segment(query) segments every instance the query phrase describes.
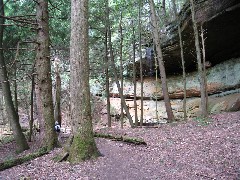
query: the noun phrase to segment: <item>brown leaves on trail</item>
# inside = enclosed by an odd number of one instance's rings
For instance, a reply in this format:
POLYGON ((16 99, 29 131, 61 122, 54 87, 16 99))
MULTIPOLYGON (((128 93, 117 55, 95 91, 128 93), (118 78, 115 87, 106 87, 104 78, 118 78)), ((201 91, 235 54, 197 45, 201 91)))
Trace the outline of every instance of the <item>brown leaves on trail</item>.
MULTIPOLYGON (((96 138, 97 145, 103 156, 97 159, 88 161, 75 165, 71 165, 67 162, 57 163, 53 161, 53 157, 60 153, 61 149, 56 149, 49 154, 10 169, 0 172, 0 179, 19 179, 24 177, 34 179, 101 179, 105 180, 120 179, 185 179, 240 179, 240 111, 233 113, 225 113, 212 116, 212 119, 208 119, 208 123, 200 119, 163 125, 158 128, 139 128, 133 129, 129 128, 125 129, 114 128, 110 129, 106 128, 97 131, 101 133, 107 133, 115 135, 125 135, 129 137, 137 137, 142 138, 147 142, 147 146, 138 146, 109 140, 100 138, 96 138)), ((2 155, 7 156, 12 150, 9 145, 0 148, 1 161, 2 155)))

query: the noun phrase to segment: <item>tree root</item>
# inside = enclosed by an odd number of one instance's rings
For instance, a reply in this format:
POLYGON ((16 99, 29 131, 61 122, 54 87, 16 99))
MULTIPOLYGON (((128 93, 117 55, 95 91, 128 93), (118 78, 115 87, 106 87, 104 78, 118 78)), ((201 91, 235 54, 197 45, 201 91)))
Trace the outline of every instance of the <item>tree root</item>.
MULTIPOLYGON (((97 133, 95 131, 94 136, 94 137, 110 139, 114 141, 120 141, 136 145, 147 145, 147 143, 142 139, 138 138, 134 138, 123 136, 113 135, 109 134, 105 134, 97 133)), ((71 145, 73 139, 73 135, 71 135, 68 140, 65 146, 63 151, 59 157, 58 155, 57 162, 61 162, 66 161, 69 156, 69 148, 71 145)))

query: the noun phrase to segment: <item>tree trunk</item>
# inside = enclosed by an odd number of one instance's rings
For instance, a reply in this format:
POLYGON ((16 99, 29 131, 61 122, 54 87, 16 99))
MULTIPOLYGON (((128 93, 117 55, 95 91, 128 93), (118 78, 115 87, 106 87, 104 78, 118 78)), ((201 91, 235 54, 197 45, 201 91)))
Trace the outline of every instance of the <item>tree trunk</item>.
POLYGON ((61 127, 62 122, 61 109, 61 79, 59 71, 59 68, 57 64, 56 67, 57 65, 56 70, 56 83, 55 98, 54 113, 54 118, 55 122, 57 121, 61 127))
POLYGON ((111 114, 110 109, 110 101, 109 84, 109 67, 108 50, 108 39, 107 41, 108 37, 108 0, 106 0, 105 5, 105 10, 106 14, 105 15, 105 43, 104 41, 105 49, 105 72, 106 78, 105 76, 106 80, 105 78, 106 89, 107 107, 107 113, 108 123, 108 127, 111 127, 111 117, 110 112, 111 114))
POLYGON ((30 113, 29 128, 29 134, 28 141, 31 142, 32 140, 33 129, 34 115, 34 95, 35 81, 34 72, 35 66, 35 62, 32 68, 31 81, 31 98, 30 102, 31 100, 30 104, 31 106, 30 113))
POLYGON ((207 82, 206 67, 206 59, 205 46, 204 31, 202 25, 201 27, 201 34, 202 46, 203 62, 203 75, 204 79, 205 91, 206 107, 206 111, 208 112, 208 97, 207 86, 207 82))
POLYGON ((201 100, 201 104, 202 114, 203 117, 207 117, 208 114, 207 109, 206 94, 206 87, 204 79, 203 67, 201 57, 201 53, 199 40, 199 36, 197 26, 197 24, 195 20, 195 13, 194 4, 193 0, 190 0, 191 11, 192 17, 193 27, 195 40, 195 44, 197 57, 198 66, 198 70, 200 81, 201 100))
POLYGON ((20 42, 17 43, 17 48, 15 57, 13 67, 14 65, 14 104, 16 112, 18 113, 18 101, 17 86, 17 61, 19 54, 19 48, 20 42))
POLYGON ((51 67, 50 61, 49 36, 49 28, 48 23, 49 19, 48 14, 48 1, 44 0, 38 0, 36 4, 37 4, 37 12, 36 16, 38 25, 37 40, 37 47, 36 62, 37 82, 42 103, 42 110, 44 122, 44 134, 43 138, 42 145, 47 147, 48 151, 52 149, 58 145, 58 141, 56 132, 54 130, 54 114, 52 96, 52 90, 51 67))
MULTIPOLYGON (((11 93, 9 80, 8 79, 6 67, 4 59, 3 48, 3 39, 4 23, 4 19, 2 18, 0 18, 0 80, 2 84, 3 94, 4 96, 7 113, 7 116, 12 127, 14 138, 16 142, 18 147, 18 151, 21 152, 27 149, 29 149, 26 139, 23 133, 19 122, 19 118, 18 114, 15 109, 14 106, 11 93)), ((3 0, 0 0, 0 13, 3 17, 4 15, 4 7, 3 0)))
POLYGON ((166 1, 164 0, 162 0, 162 6, 161 7, 164 21, 164 25, 166 26, 168 22, 167 19, 166 5, 166 1))
POLYGON ((39 86, 36 83, 35 85, 35 89, 34 89, 35 91, 34 96, 35 94, 36 103, 37 117, 39 126, 40 134, 40 138, 41 140, 44 136, 45 129, 44 125, 43 112, 43 105, 42 100, 40 94, 39 86))
POLYGON ((185 121, 187 117, 186 106, 186 77, 185 64, 184 55, 183 48, 182 35, 181 30, 180 21, 177 15, 177 10, 175 0, 172 0, 173 7, 174 13, 174 18, 177 19, 178 23, 178 30, 179 40, 181 52, 181 61, 182 65, 183 77, 184 93, 183 106, 184 115, 184 119, 185 121))
MULTIPOLYGON (((120 53, 119 51, 120 57, 120 72, 121 88, 121 92, 123 95, 123 61, 122 57, 123 41, 122 25, 122 11, 120 17, 120 19, 121 17, 119 26, 120 36, 120 53)), ((122 106, 123 102, 122 101, 123 99, 121 98, 121 110, 120 114, 121 112, 120 116, 121 128, 123 128, 124 123, 123 119, 124 117, 123 108, 123 104, 122 106)))
POLYGON ((109 13, 108 15, 108 41, 109 45, 110 53, 111 62, 113 70, 115 80, 118 90, 119 94, 121 99, 122 105, 124 109, 128 119, 129 119, 130 126, 133 127, 134 127, 133 121, 128 108, 125 101, 123 94, 121 90, 120 83, 119 83, 117 71, 115 66, 113 50, 112 46, 111 37, 111 30, 109 22, 109 13))
POLYGON ((139 4, 138 17, 138 27, 139 33, 138 31, 139 35, 139 49, 140 65, 140 81, 141 87, 140 89, 141 93, 140 97, 141 95, 141 105, 140 110, 141 108, 140 117, 140 125, 142 128, 143 124, 143 73, 142 56, 142 38, 141 33, 142 35, 141 18, 141 14, 142 0, 139 0, 139 4))
POLYGON ((134 104, 135 120, 135 127, 139 126, 138 125, 138 121, 137 106, 136 91, 136 67, 135 62, 136 56, 135 58, 136 51, 136 47, 135 49, 136 44, 135 39, 135 30, 133 22, 132 23, 132 30, 133 38, 132 42, 133 50, 133 77, 134 93, 134 104))
POLYGON ((71 72, 70 77, 70 87, 71 109, 71 113, 73 140, 70 148, 69 157, 70 162, 74 163, 94 157, 97 157, 99 154, 94 138, 92 123, 91 109, 90 98, 89 75, 89 56, 88 23, 88 0, 84 0, 80 1, 72 0, 71 3, 71 28, 70 51, 70 68, 71 72))
POLYGON ((149 0, 151 13, 151 19, 153 26, 153 32, 154 42, 156 47, 157 55, 159 66, 160 73, 162 85, 162 90, 164 98, 165 105, 168 118, 169 123, 170 122, 174 120, 174 116, 172 110, 170 101, 168 91, 166 76, 165 68, 164 65, 162 52, 160 39, 159 32, 159 27, 157 22, 155 9, 153 0, 149 0))

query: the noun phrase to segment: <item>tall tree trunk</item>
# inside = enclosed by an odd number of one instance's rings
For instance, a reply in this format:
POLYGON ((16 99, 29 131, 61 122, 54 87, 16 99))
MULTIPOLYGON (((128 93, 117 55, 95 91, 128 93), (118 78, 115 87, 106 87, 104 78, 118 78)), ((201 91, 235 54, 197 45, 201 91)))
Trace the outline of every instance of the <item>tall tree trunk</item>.
POLYGON ((198 66, 198 70, 200 81, 201 100, 201 104, 202 114, 203 117, 207 117, 208 113, 207 110, 206 93, 206 88, 204 75, 203 70, 203 66, 201 58, 201 52, 199 40, 199 36, 198 32, 197 25, 195 18, 195 13, 194 4, 193 0, 190 0, 191 10, 193 26, 195 40, 195 44, 197 57, 198 66))
POLYGON ((175 0, 172 0, 173 7, 174 13, 174 17, 178 22, 178 30, 179 40, 181 52, 181 61, 182 65, 183 77, 184 93, 183 106, 184 115, 184 119, 185 121, 187 117, 186 106, 186 77, 185 64, 184 55, 183 48, 182 35, 181 30, 180 21, 177 14, 177 10, 175 0))
MULTIPOLYGON (((0 18, 0 80, 2 84, 3 94, 4 96, 7 113, 7 116, 12 127, 14 138, 16 142, 18 147, 18 151, 21 152, 27 149, 29 149, 26 139, 23 133, 19 122, 19 118, 18 114, 15 109, 14 106, 11 93, 9 80, 8 79, 6 67, 4 59, 3 46, 3 39, 4 23, 4 19, 2 18, 0 18)), ((4 15, 4 7, 3 0, 0 0, 0 13, 3 17, 4 15)))
POLYGON ((19 54, 19 50, 20 42, 17 43, 17 48, 15 57, 13 67, 14 65, 14 104, 16 112, 18 113, 18 101, 17 86, 17 61, 19 54))
MULTIPOLYGON (((119 49, 120 53, 119 51, 120 57, 120 74, 121 88, 121 92, 123 95, 123 61, 122 56, 123 52, 122 54, 123 44, 123 40, 122 25, 122 13, 121 11, 120 20, 119 28, 120 34, 120 51, 119 49)), ((124 124, 123 120, 124 116, 123 109, 123 104, 122 106, 123 102, 122 101, 123 99, 121 98, 121 110, 120 114, 121 112, 120 116, 121 128, 123 128, 123 124, 124 124)))
POLYGON ((203 57, 202 55, 203 59, 203 75, 204 79, 205 91, 206 107, 206 111, 208 112, 208 97, 207 86, 207 82, 206 67, 206 61, 205 48, 205 44, 204 31, 202 25, 201 26, 201 33, 200 37, 201 35, 202 45, 202 51, 203 57))
POLYGON ((159 27, 157 22, 155 9, 153 0, 149 0, 151 13, 151 19, 153 26, 153 32, 154 42, 156 47, 157 55, 159 66, 160 73, 162 85, 162 90, 164 98, 165 105, 168 118, 169 123, 170 122, 174 120, 174 116, 172 110, 169 96, 168 91, 166 75, 165 69, 164 65, 162 52, 160 39, 159 32, 159 27))
POLYGON ((30 102, 31 100, 30 104, 31 106, 30 113, 29 128, 29 134, 28 141, 31 142, 32 140, 33 129, 34 115, 34 97, 35 81, 34 71, 35 67, 35 62, 33 66, 32 65, 31 83, 31 97, 29 98, 31 98, 30 102))
POLYGON ((138 31, 139 35, 139 48, 138 52, 139 50, 140 64, 140 82, 141 86, 140 90, 141 92, 140 94, 141 98, 140 117, 140 125, 142 128, 143 124, 143 73, 142 56, 142 32, 141 28, 142 30, 141 19, 141 14, 142 0, 139 0, 138 18, 138 27, 139 33, 138 31))
POLYGON ((88 0, 84 0, 80 1, 72 0, 71 3, 71 28, 70 51, 70 66, 71 70, 70 79, 70 87, 71 109, 71 115, 73 135, 73 140, 70 148, 69 157, 70 162, 74 163, 94 157, 98 156, 99 154, 94 138, 92 123, 91 109, 90 98, 89 75, 89 50, 88 27, 88 0))
POLYGON ((111 114, 110 109, 110 101, 109 84, 109 67, 108 50, 108 0, 106 0, 105 3, 105 13, 106 11, 105 16, 105 40, 104 44, 105 48, 105 73, 106 77, 105 81, 106 91, 107 105, 106 103, 107 107, 107 115, 108 123, 108 127, 111 127, 111 117, 110 112, 111 114))
POLYGON ((7 124, 7 122, 5 118, 5 112, 4 114, 5 110, 4 107, 5 107, 4 103, 4 99, 2 89, 2 83, 0 83, 0 112, 1 110, 0 114, 1 112, 0 117, 1 120, 0 125, 6 126, 7 124))
POLYGON ((135 57, 136 52, 136 48, 135 45, 136 47, 135 36, 135 30, 133 22, 132 23, 132 30, 133 38, 132 42, 133 50, 133 77, 134 93, 134 104, 135 120, 135 127, 139 126, 138 125, 138 119, 137 106, 136 91, 136 67, 135 63, 136 55, 135 57))
POLYGON ((49 19, 48 12, 48 1, 44 0, 38 0, 36 4, 37 4, 37 11, 36 16, 38 25, 37 38, 37 47, 36 62, 37 82, 39 89, 40 96, 42 103, 42 110, 44 122, 44 135, 42 143, 43 146, 47 147, 48 151, 52 149, 58 145, 58 141, 56 132, 54 130, 54 114, 52 96, 52 90, 51 67, 50 61, 49 34, 49 28, 48 23, 49 19))
POLYGON ((119 83, 117 71, 115 66, 113 50, 112 46, 111 37, 111 30, 109 22, 109 13, 108 15, 108 40, 110 52, 110 57, 113 70, 115 80, 118 90, 121 99, 122 105, 124 109, 128 119, 129 119, 130 126, 133 127, 134 127, 133 121, 128 108, 125 101, 123 94, 121 90, 120 83, 119 83))
POLYGON ((40 134, 40 139, 44 137, 45 128, 44 124, 43 111, 43 105, 42 100, 40 94, 40 89, 39 91, 40 87, 39 87, 36 82, 35 87, 35 93, 34 93, 36 101, 36 107, 35 105, 36 109, 38 122, 39 126, 40 134))
POLYGON ((54 118, 55 122, 57 121, 61 127, 62 122, 61 109, 61 78, 60 76, 58 64, 56 66, 56 83, 55 98, 54 113, 54 118))
POLYGON ((162 6, 161 7, 164 21, 164 25, 166 26, 168 22, 167 19, 166 5, 166 1, 164 0, 162 0, 162 6))
MULTIPOLYGON (((158 66, 156 52, 154 56, 155 64, 155 90, 157 93, 158 85, 158 66)), ((158 121, 158 98, 156 94, 155 99, 155 108, 156 118, 158 121)))

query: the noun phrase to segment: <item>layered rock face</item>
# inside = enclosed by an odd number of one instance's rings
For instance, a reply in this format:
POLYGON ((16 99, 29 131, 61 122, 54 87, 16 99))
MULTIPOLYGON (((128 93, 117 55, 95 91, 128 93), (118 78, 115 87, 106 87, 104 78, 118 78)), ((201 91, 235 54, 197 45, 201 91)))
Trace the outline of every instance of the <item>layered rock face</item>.
MULTIPOLYGON (((201 25, 205 31, 206 59, 208 63, 207 76, 207 88, 209 96, 209 113, 218 113, 222 111, 236 111, 240 110, 240 24, 240 0, 196 0, 196 17, 198 24, 198 29, 201 25)), ((167 74, 169 91, 174 114, 177 119, 181 119, 183 116, 182 102, 183 96, 183 88, 181 63, 179 41, 177 27, 179 22, 175 21, 168 25, 167 30, 168 37, 162 39, 164 44, 162 44, 165 66, 167 74)), ((199 80, 196 66, 197 66, 193 31, 189 4, 187 3, 180 13, 180 21, 183 39, 185 64, 187 72, 187 111, 188 117, 195 117, 200 115, 200 99, 199 80)), ((143 60, 144 72, 145 75, 143 87, 144 101, 144 122, 166 122, 166 115, 162 92, 160 78, 156 80, 152 71, 154 68, 154 62, 149 62, 148 56, 143 60)), ((131 79, 125 80, 123 89, 125 98, 134 120, 133 91, 133 84, 131 79)), ((112 82, 111 89, 111 110, 112 115, 120 114, 120 100, 118 91, 114 82, 112 82)), ((138 116, 140 116, 140 82, 137 80, 137 92, 138 116)), ((139 67, 139 62, 137 62, 137 67, 139 67)))
MULTIPOLYGON (((198 28, 200 31, 200 26, 202 26, 204 31, 206 55, 206 61, 210 62, 212 67, 224 61, 234 58, 240 57, 240 23, 239 19, 240 15, 240 0, 196 0, 196 19, 198 24, 198 28)), ((191 13, 189 3, 186 3, 179 15, 180 22, 175 21, 171 23, 167 26, 167 36, 162 36, 162 42, 163 56, 166 70, 167 74, 178 74, 182 72, 178 31, 177 28, 179 22, 181 26, 183 40, 184 56, 186 68, 188 72, 195 71, 197 66, 194 40, 194 36, 191 17, 191 13)), ((152 69, 154 69, 154 62, 150 63, 147 57, 143 61, 145 72, 146 70, 150 71, 149 63, 153 65, 152 69)), ((137 62, 137 67, 139 67, 139 62, 137 62)))
MULTIPOLYGON (((240 57, 235 59, 231 59, 215 66, 211 68, 207 69, 207 88, 209 96, 209 113, 218 113, 222 111, 235 110, 240 110, 238 105, 240 100, 236 100, 240 97, 240 57)), ((160 79, 156 79, 153 77, 145 77, 143 86, 144 102, 144 116, 145 120, 154 119, 164 119, 167 117, 164 105, 160 79), (158 112, 156 115, 156 109, 158 112)), ((187 111, 189 117, 194 117, 200 115, 200 91, 199 80, 197 72, 192 72, 187 74, 187 111)), ((182 101, 183 97, 183 81, 181 76, 172 76, 167 79, 173 111, 178 120, 183 117, 182 101)), ((124 94, 131 113, 134 117, 134 110, 133 99, 134 93, 133 82, 129 80, 124 82, 124 94)), ((111 93, 114 98, 111 98, 112 104, 113 114, 118 114, 120 111, 120 100, 119 95, 116 84, 113 82, 111 87, 112 87, 111 93)), ((140 83, 138 80, 137 85, 138 112, 140 113, 140 83)))

